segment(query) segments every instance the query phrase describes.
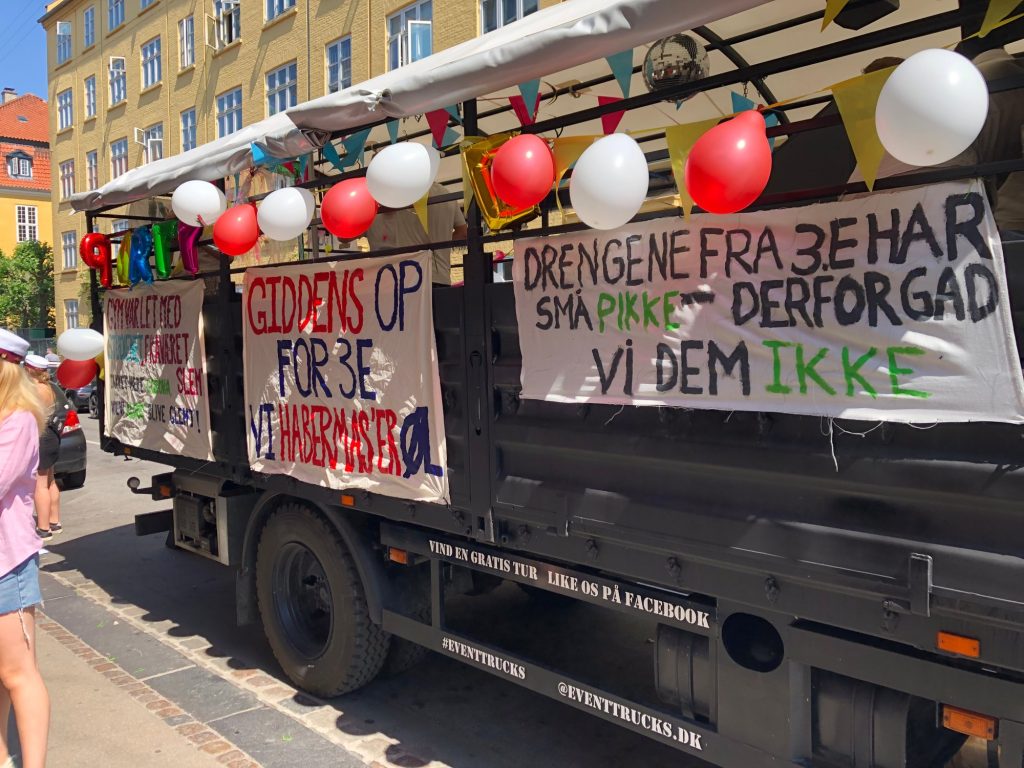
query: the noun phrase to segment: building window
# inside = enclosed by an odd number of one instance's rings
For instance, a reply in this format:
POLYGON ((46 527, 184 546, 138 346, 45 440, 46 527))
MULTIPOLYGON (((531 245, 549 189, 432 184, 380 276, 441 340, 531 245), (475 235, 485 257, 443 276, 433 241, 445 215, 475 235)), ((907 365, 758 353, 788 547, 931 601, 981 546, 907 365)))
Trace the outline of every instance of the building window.
POLYGON ((37 222, 37 208, 34 206, 17 205, 16 210, 17 241, 21 242, 38 239, 37 222))
POLYGON ((8 174, 11 178, 32 179, 32 159, 27 154, 20 152, 15 152, 8 156, 7 161, 8 174))
POLYGON ((72 55, 72 24, 68 21, 64 21, 56 23, 56 47, 57 65, 62 64, 70 59, 72 55))
POLYGON ((126 65, 124 57, 112 57, 109 64, 110 70, 110 101, 111 107, 126 100, 127 96, 126 81, 126 65))
POLYGON ((388 57, 389 69, 394 69, 429 56, 432 52, 432 0, 421 0, 388 17, 388 57))
POLYGON ((127 231, 130 227, 130 222, 124 218, 119 220, 114 220, 111 225, 111 234, 115 234, 121 232, 127 231))
POLYGON ((91 6, 84 11, 83 22, 83 43, 85 49, 95 44, 95 8, 91 6))
POLYGON ((143 133, 143 140, 145 151, 146 162, 151 162, 163 158, 163 125, 160 123, 147 128, 143 133))
POLYGON ((114 30, 124 23, 125 17, 125 7, 124 0, 108 0, 108 30, 114 30))
POLYGON ((537 11, 538 7, 538 0, 481 0, 482 31, 486 33, 516 21, 537 11))
POLYGON ((62 232, 62 243, 63 265, 65 270, 72 270, 77 269, 78 260, 77 241, 76 232, 62 232))
POLYGON ((96 81, 95 76, 89 76, 84 80, 85 92, 85 113, 86 118, 95 117, 97 112, 96 95, 96 81))
POLYGON ((181 113, 181 131, 182 151, 186 152, 197 147, 196 124, 196 110, 192 108, 181 113))
POLYGON ((140 0, 140 10, 144 10, 154 4, 157 0, 140 0))
POLYGON ((179 46, 180 68, 183 69, 195 65, 194 21, 194 16, 189 16, 179 21, 179 46))
POLYGON ((240 5, 239 0, 214 0, 214 20, 216 28, 216 48, 222 48, 238 39, 241 35, 240 26, 240 5))
POLYGON ((67 199, 75 193, 75 179, 74 160, 68 160, 60 163, 59 167, 61 196, 62 199, 67 199))
POLYGON ((73 99, 71 89, 67 89, 57 94, 58 114, 58 129, 61 130, 72 127, 73 121, 73 99))
POLYGON ((79 310, 78 312, 79 303, 77 299, 64 299, 65 323, 65 329, 77 329, 79 326, 79 310))
POLYGON ((327 70, 327 84, 328 94, 350 87, 352 83, 351 74, 351 40, 348 36, 330 43, 326 48, 327 70))
POLYGON ((158 84, 162 79, 161 54, 161 39, 159 36, 141 45, 142 71, 142 76, 143 88, 149 87, 158 84))
POLYGON ((123 138, 111 143, 111 179, 116 178, 124 173, 128 170, 128 142, 127 138, 123 138))
POLYGON ((268 115, 272 115, 297 105, 297 62, 292 62, 268 73, 266 79, 268 115))
POLYGON ((295 0, 266 0, 266 18, 268 21, 275 18, 289 9, 295 7, 295 0))
POLYGON ((237 88, 217 96, 217 115, 218 137, 222 138, 242 128, 242 88, 237 88))
POLYGON ((94 150, 86 153, 87 169, 87 185, 89 192, 98 188, 98 152, 94 150))

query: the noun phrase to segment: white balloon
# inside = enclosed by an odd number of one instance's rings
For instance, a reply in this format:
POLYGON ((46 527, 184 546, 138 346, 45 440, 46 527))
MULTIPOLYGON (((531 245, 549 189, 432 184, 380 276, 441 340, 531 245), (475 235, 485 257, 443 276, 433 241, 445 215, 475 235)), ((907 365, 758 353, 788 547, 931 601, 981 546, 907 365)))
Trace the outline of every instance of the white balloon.
POLYGON ((593 229, 608 230, 623 226, 635 216, 646 199, 649 182, 649 174, 645 156, 636 141, 626 134, 612 134, 597 141, 585 150, 576 164, 570 180, 570 195, 571 203, 581 221, 593 229))
POLYGON ((375 155, 368 166, 366 177, 367 187, 371 195, 380 205, 390 208, 403 208, 414 204, 428 192, 437 174, 440 163, 440 155, 434 150, 422 144, 410 141, 387 146, 375 155))
POLYGON ((83 328, 65 330, 57 339, 57 352, 66 359, 77 361, 84 361, 93 359, 104 351, 104 336, 93 329, 83 328))
POLYGON ((939 164, 954 158, 969 147, 981 131, 988 112, 988 90, 982 74, 968 59, 957 53, 942 49, 929 49, 913 54, 895 69, 881 90, 875 112, 876 130, 883 146, 894 158, 910 165, 927 166, 939 164))
POLYGON ((193 226, 211 226, 226 209, 226 199, 224 193, 212 183, 199 180, 192 180, 183 183, 175 189, 172 195, 172 208, 176 217, 184 223, 193 226))
POLYGON ((260 204, 257 217, 260 229, 270 240, 285 241, 296 239, 308 228, 314 213, 313 196, 304 188, 289 187, 272 192, 260 204))

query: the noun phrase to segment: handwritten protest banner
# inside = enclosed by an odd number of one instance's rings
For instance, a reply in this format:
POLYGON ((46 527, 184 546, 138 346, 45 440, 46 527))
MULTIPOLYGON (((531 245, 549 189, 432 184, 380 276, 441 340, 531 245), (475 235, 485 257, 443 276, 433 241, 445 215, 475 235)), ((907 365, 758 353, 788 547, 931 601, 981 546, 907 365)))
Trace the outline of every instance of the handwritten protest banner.
POLYGON ((249 458, 254 471, 288 475, 299 480, 336 489, 357 488, 406 499, 449 502, 443 415, 433 326, 429 252, 390 258, 302 264, 247 271, 244 284, 244 369, 249 458))
POLYGON ((198 459, 212 460, 212 451, 202 314, 203 284, 194 282, 168 281, 130 289, 108 290, 104 296, 105 374, 105 433, 126 445, 174 453, 198 459))
POLYGON ((727 216, 702 216, 637 223, 615 232, 587 231, 520 243, 513 271, 522 357, 522 397, 542 400, 781 412, 900 422, 1024 421, 1024 389, 1011 321, 1000 240, 980 182, 956 182, 830 204, 727 216))

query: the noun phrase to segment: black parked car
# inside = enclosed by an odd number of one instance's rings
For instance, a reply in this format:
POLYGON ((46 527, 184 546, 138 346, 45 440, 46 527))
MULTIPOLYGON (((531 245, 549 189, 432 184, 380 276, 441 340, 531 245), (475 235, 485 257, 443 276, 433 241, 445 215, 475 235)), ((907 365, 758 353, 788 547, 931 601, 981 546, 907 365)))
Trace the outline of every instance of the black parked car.
POLYGON ((60 387, 53 387, 57 398, 56 407, 58 412, 63 411, 65 415, 61 433, 58 457, 54 469, 55 478, 64 489, 80 488, 84 485, 86 477, 86 442, 77 411, 72 401, 62 401, 60 387))
POLYGON ((98 417, 97 410, 98 396, 95 379, 87 385, 78 388, 64 389, 65 395, 77 411, 81 412, 89 412, 92 417, 98 417))

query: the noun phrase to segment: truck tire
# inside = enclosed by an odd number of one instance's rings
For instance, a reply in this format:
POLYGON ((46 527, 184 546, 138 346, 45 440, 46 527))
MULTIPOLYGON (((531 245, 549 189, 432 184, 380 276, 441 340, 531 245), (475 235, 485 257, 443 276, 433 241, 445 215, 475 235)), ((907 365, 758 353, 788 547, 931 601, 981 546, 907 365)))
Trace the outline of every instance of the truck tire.
POLYGON ((363 587, 352 555, 335 529, 306 506, 294 503, 283 505, 272 514, 262 531, 257 553, 256 572, 257 599, 266 637, 276 658, 289 678, 300 688, 315 695, 327 698, 353 691, 367 684, 378 674, 388 654, 391 636, 370 620, 363 587))

